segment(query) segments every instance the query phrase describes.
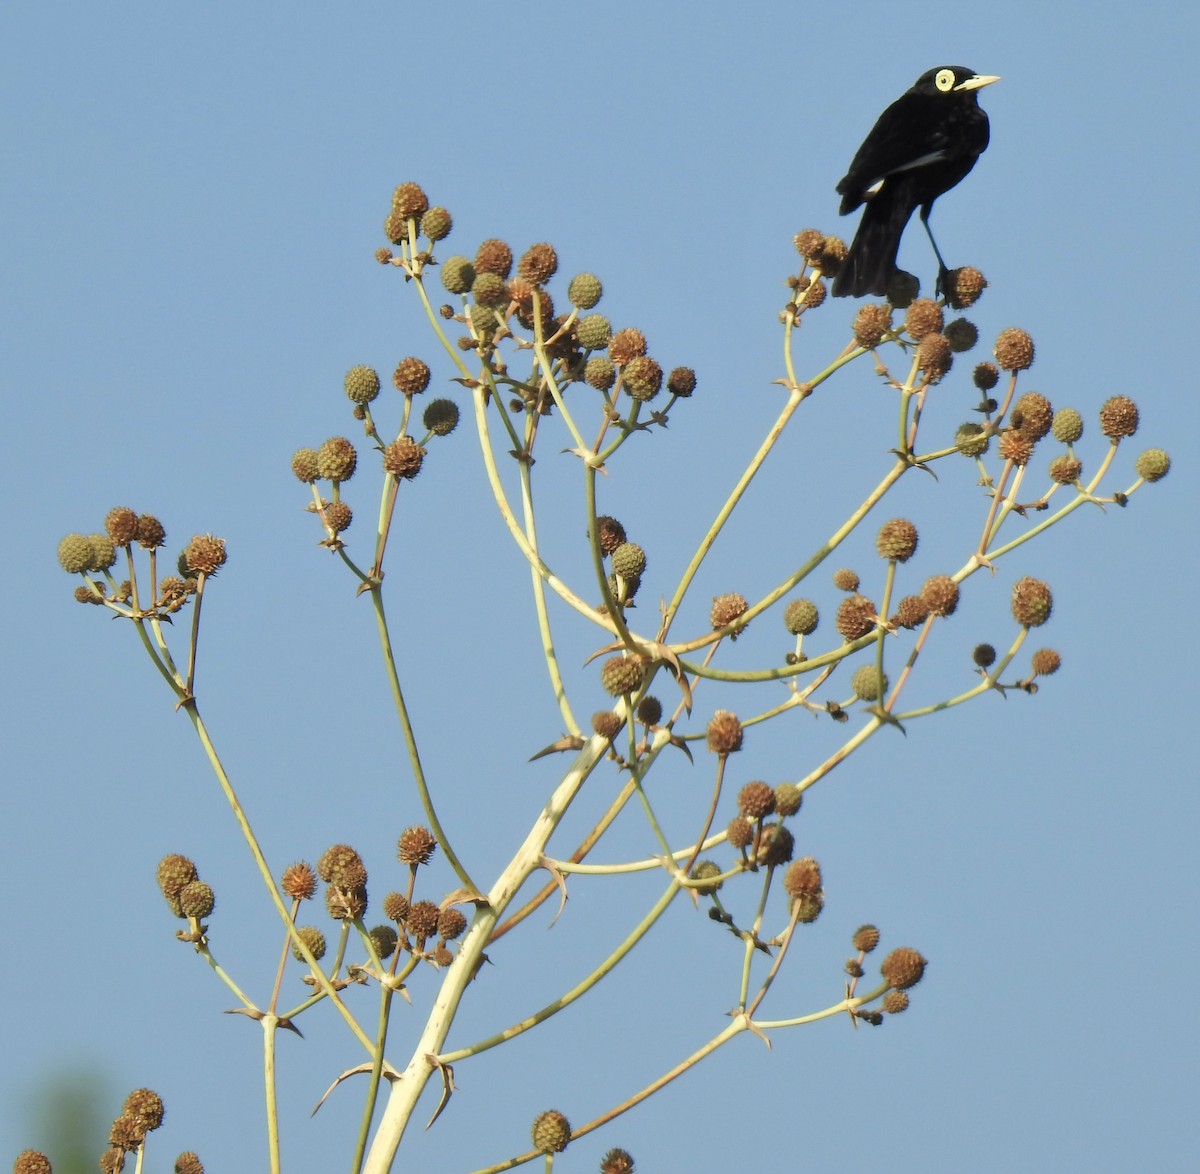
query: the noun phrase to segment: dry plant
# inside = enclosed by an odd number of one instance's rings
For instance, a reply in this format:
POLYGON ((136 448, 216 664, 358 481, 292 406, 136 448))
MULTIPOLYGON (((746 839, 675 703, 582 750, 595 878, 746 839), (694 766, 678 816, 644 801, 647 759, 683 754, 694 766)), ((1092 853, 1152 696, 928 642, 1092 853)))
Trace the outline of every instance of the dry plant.
MULTIPOLYGON (((468 459, 444 444, 461 422, 454 398, 422 400, 434 376, 424 359, 405 357, 391 376, 398 398, 380 400, 383 382, 371 366, 353 366, 344 386, 362 442, 339 436, 295 453, 291 471, 310 490, 312 521, 372 608, 423 823, 398 832, 398 856, 408 880, 381 900, 382 924, 367 925, 367 865, 350 845, 334 844, 312 864, 271 869, 203 720, 194 686, 203 604, 227 558, 221 538, 197 535, 164 566, 165 528, 153 515, 113 508, 101 534, 66 536, 58 549, 63 569, 82 577, 75 598, 128 621, 174 699, 193 724, 283 927, 280 959, 265 1000, 246 993, 214 955, 208 923, 216 898, 187 857, 165 856, 157 878, 180 932, 264 1034, 269 1169, 282 1168, 275 1091, 276 1035, 313 1013, 338 1015, 362 1049, 362 1064, 335 1077, 326 1096, 364 1087, 361 1127, 346 1146, 355 1170, 390 1171, 427 1085, 434 1120, 455 1094, 455 1069, 541 1025, 592 991, 680 900, 690 901, 738 943, 737 1003, 726 1024, 650 1082, 590 1121, 572 1124, 555 1108, 535 1116, 530 1149, 498 1158, 486 1172, 541 1159, 549 1171, 560 1151, 630 1109, 746 1031, 763 1038, 837 1015, 871 1026, 905 1010, 927 962, 917 949, 901 945, 868 967, 881 935, 873 925, 845 929, 854 949, 826 1007, 763 1009, 797 934, 823 912, 823 875, 817 859, 795 856, 792 822, 807 791, 876 734, 1003 691, 1030 694, 1061 665, 1058 651, 1043 647, 1017 660, 1053 612, 1051 587, 1034 577, 1004 578, 1005 556, 1047 534, 1080 509, 1122 505, 1170 467, 1161 449, 1141 453, 1123 491, 1111 489, 1119 447, 1137 431, 1138 407, 1120 395, 1101 405, 1095 469, 1081 461, 1082 414, 1021 386, 1035 354, 1029 333, 1007 328, 969 375, 977 418, 950 435, 926 436, 923 417, 979 334, 966 316, 988 284, 976 269, 957 269, 941 302, 916 297, 916 281, 902 274, 885 302, 858 308, 845 349, 810 374, 799 374, 795 346, 801 321, 820 310, 846 246, 812 229, 796 236, 799 263, 781 313, 782 355, 778 414, 685 564, 655 578, 670 587, 658 603, 645 600, 649 540, 604 510, 607 485, 647 475, 627 449, 669 441, 668 420, 688 408, 699 382, 689 367, 663 368, 639 328, 614 329, 598 307, 602 282, 586 271, 556 285, 559 259, 549 243, 534 244, 518 258, 503 240, 486 239, 469 258, 446 250, 453 220, 413 182, 397 187, 376 261, 392 269, 419 301, 477 436, 480 458, 502 523, 531 570, 532 602, 563 736, 534 757, 559 756, 562 776, 499 875, 482 877, 439 812, 438 781, 425 773, 385 610, 387 545, 425 460, 468 459), (732 591, 713 599, 707 624, 682 630, 699 570, 798 410, 852 365, 871 365, 896 428, 878 483, 801 562, 774 567, 769 591, 754 600, 732 591), (485 960, 502 966, 509 941, 539 908, 563 907, 573 877, 641 874, 660 877, 659 896, 627 922, 624 939, 579 980, 563 972, 561 994, 542 1007, 494 1008, 495 1034, 451 1047, 447 1042, 462 1000, 489 998, 485 960), (814 575, 901 481, 965 459, 977 467, 979 490, 942 489, 941 515, 974 520, 975 538, 942 573, 912 577, 919 525, 893 516, 875 529, 876 572, 836 571, 832 622, 820 627, 814 575), (934 701, 910 702, 919 657, 933 649, 964 593, 1009 593, 1012 638, 1001 651, 981 642, 962 690, 934 701), (794 711, 845 729, 839 745, 799 777, 775 785, 741 774, 735 757, 759 727, 794 711), (570 584, 555 570, 534 505, 543 462, 574 462, 587 517, 588 579, 570 584), (603 814, 577 843, 551 843, 585 783, 604 771, 620 783, 603 814), (700 818, 647 786, 652 771, 671 761, 710 781, 700 818), (751 669, 727 667, 729 645, 772 611, 787 632, 751 669), (581 673, 561 663, 552 596, 592 635, 593 661, 581 673), (368 473, 380 480, 379 508, 352 558, 347 483, 368 473), (645 859, 604 860, 605 836, 618 821, 644 821, 658 851, 645 859), (401 1045, 388 1038, 395 998, 418 1001, 424 1027, 401 1045), (598 675, 612 706, 582 719, 573 701, 598 675), (454 891, 433 891, 419 883, 436 851, 456 876, 454 891), (298 920, 324 882, 326 929, 298 920), (736 692, 737 712, 704 704, 715 686, 736 692), (284 979, 296 966, 307 989, 299 999, 284 979)), ((140 1089, 115 1124, 100 1167, 119 1171, 133 1154, 141 1171, 147 1133, 162 1120, 161 1100, 140 1089)), ((599 1165, 605 1174, 634 1170, 630 1154, 610 1148, 599 1165)), ((50 1168, 31 1150, 14 1167, 26 1173, 50 1168)), ((184 1154, 175 1169, 200 1171, 196 1154, 184 1154)))

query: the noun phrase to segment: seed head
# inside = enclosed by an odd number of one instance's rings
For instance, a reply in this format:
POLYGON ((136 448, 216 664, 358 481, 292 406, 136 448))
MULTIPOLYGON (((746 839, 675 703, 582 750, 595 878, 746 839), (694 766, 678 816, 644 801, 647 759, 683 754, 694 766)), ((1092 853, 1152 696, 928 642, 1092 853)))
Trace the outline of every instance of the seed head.
POLYGON ((465 930, 467 926, 467 920, 464 914, 458 909, 452 906, 442 910, 439 916, 437 933, 443 941, 449 941, 457 939, 465 930))
POLYGON ((414 479, 420 472, 426 451, 408 435, 401 435, 385 448, 383 463, 386 471, 401 480, 414 479))
POLYGON ((629 397, 643 402, 653 399, 661 389, 663 378, 662 367, 652 358, 645 355, 633 357, 625 366, 623 372, 623 386, 629 397))
POLYGON ((679 398, 690 398, 696 388, 697 380, 694 370, 688 367, 681 366, 672 369, 667 379, 667 390, 673 395, 679 398))
POLYGON ((812 601, 805 599, 798 599, 789 603, 784 610, 784 622, 788 631, 795 635, 809 635, 817 626, 819 619, 818 609, 812 601))
POLYGON ((352 368, 346 373, 344 380, 344 389, 349 399, 356 404, 367 404, 376 398, 380 390, 381 384, 377 373, 372 367, 359 365, 352 368))
POLYGON ((440 398, 430 401, 423 415, 423 425, 430 432, 438 436, 446 436, 455 430, 460 418, 460 412, 456 403, 450 399, 440 398))
POLYGON ((955 442, 957 448, 964 455, 970 457, 978 457, 987 452, 990 446, 991 436, 985 426, 970 420, 960 425, 956 431, 955 442))
POLYGON ((886 993, 881 1003, 881 1009, 888 1014, 900 1014, 908 1008, 910 1000, 908 995, 905 991, 891 990, 886 993))
POLYGON ((786 863, 792 859, 794 848, 794 838, 790 830, 780 824, 769 824, 762 829, 755 858, 759 864, 765 866, 778 866, 786 863))
POLYGON ((174 1169, 174 1174, 204 1174, 204 1168, 198 1156, 193 1151, 185 1151, 176 1158, 174 1169))
POLYGON ((834 277, 840 272, 849 250, 841 238, 831 235, 825 235, 819 248, 810 258, 814 266, 820 269, 823 276, 834 277))
MULTIPOLYGON (((690 879, 702 881, 719 876, 721 869, 714 861, 708 860, 696 862, 690 873, 690 879)), ((722 887, 723 881, 715 881, 710 885, 697 885, 694 890, 699 896, 709 896, 718 891, 722 887)))
POLYGON ((851 680, 851 688, 857 698, 864 701, 873 702, 879 700, 888 687, 889 681, 886 674, 881 675, 875 664, 866 664, 856 669, 851 680))
POLYGON ((445 239, 451 232, 453 225, 453 219, 448 210, 440 206, 429 207, 421 216, 419 227, 422 234, 431 242, 435 242, 445 239))
POLYGON ((1018 467, 1027 465, 1032 456, 1035 441, 1018 429, 1008 429, 999 436, 999 453, 1002 458, 1018 467))
POLYGON ((473 284, 476 271, 470 260, 461 256, 453 256, 443 263, 441 269, 441 280, 445 289, 452 294, 465 294, 470 290, 473 284))
POLYGON ((302 448, 293 455, 291 466, 292 472, 301 482, 312 483, 320 478, 319 463, 319 456, 316 450, 309 448, 302 448))
POLYGON ((336 482, 348 481, 353 475, 356 469, 357 455, 354 446, 346 437, 333 437, 326 440, 318 450, 317 459, 319 477, 336 482))
POLYGON ((200 880, 194 880, 183 886, 179 893, 178 900, 182 914, 187 917, 201 919, 210 915, 215 907, 215 896, 211 886, 200 880))
POLYGON ((990 667, 995 661, 997 656, 995 648, 991 645, 986 643, 982 643, 975 646, 972 653, 972 658, 974 662, 978 667, 986 669, 990 667))
POLYGON ((157 883, 165 898, 170 902, 176 902, 181 891, 185 886, 198 878, 198 872, 194 863, 187 857, 173 853, 163 858, 157 868, 157 883))
POLYGON ((953 358, 952 346, 943 334, 932 333, 924 336, 918 345, 917 356, 919 367, 929 378, 931 382, 937 382, 951 369, 953 358))
POLYGON ((1034 344, 1030 335, 1024 330, 1017 328, 1007 328, 1001 332, 997 338, 993 352, 1000 369, 1012 372, 1028 369, 1034 360, 1034 344))
POLYGON ((418 358, 410 356, 402 360, 397 366, 393 375, 393 382, 397 390, 407 395, 418 394, 426 390, 430 381, 430 369, 427 364, 418 358))
POLYGON ((609 345, 609 354, 613 362, 619 365, 625 365, 635 358, 645 356, 647 352, 647 344, 644 334, 635 328, 625 328, 613 335, 609 345))
POLYGON ((726 834, 728 843, 737 851, 747 847, 752 843, 754 836, 753 824, 745 817, 740 815, 733 818, 728 825, 726 834))
POLYGON ((568 300, 575 306, 583 310, 591 309, 601 300, 603 288, 599 278, 590 273, 581 273, 572 278, 568 286, 568 300))
POLYGON ((1060 484, 1074 484, 1079 480, 1082 470, 1082 462, 1063 453, 1050 462, 1048 471, 1051 479, 1060 484))
POLYGON ((576 337, 581 347, 588 350, 603 350, 608 346, 612 335, 611 323, 603 314, 589 314, 578 321, 576 328, 576 337))
POLYGON ((510 292, 505 279, 494 273, 477 271, 471 289, 471 294, 476 303, 487 307, 496 308, 507 306, 510 299, 510 292))
POLYGON ((723 710, 717 710, 707 726, 706 743, 709 750, 719 754, 727 754, 739 751, 742 747, 743 733, 740 721, 733 713, 723 710))
POLYGON ((916 551, 918 542, 918 533, 914 524, 903 518, 896 518, 883 523, 877 535, 877 551, 880 557, 902 563, 908 561, 916 551))
POLYGON ((556 1110, 549 1110, 540 1114, 534 1121, 531 1132, 534 1147, 542 1154, 560 1153, 566 1149, 570 1139, 570 1125, 565 1115, 556 1110))
POLYGON ((417 825, 408 828, 399 836, 397 848, 399 861, 412 867, 428 864, 437 847, 437 841, 427 827, 417 825))
POLYGON ((999 371, 995 364, 989 362, 985 362, 976 365, 973 371, 973 381, 976 388, 982 392, 990 391, 997 385, 999 378, 999 371))
POLYGON ((612 388, 616 379, 616 370, 613 361, 605 356, 597 355, 590 358, 585 365, 584 374, 584 381, 597 390, 606 391, 612 388))
POLYGON ((714 630, 726 627, 739 619, 748 609, 748 604, 744 596, 738 593, 730 593, 713 598, 713 603, 710 612, 710 621, 714 630))
POLYGON ((147 1134, 161 1127, 165 1114, 165 1108, 161 1097, 151 1089, 141 1088, 133 1091, 126 1098, 123 1105, 122 1113, 138 1120, 147 1134))
POLYGON ((625 541, 616 547, 612 553, 612 568, 614 573, 626 579, 640 578, 646 569, 647 561, 643 549, 637 544, 625 541))
POLYGON ((105 521, 105 529, 110 538, 116 546, 127 546, 135 540, 138 518, 136 512, 126 507, 114 507, 107 515, 105 521))
POLYGON ((917 984, 923 977, 926 961, 917 950, 907 947, 899 947, 886 956, 881 966, 881 973, 892 988, 898 990, 906 990, 917 984))
POLYGON ((640 658, 633 656, 614 656, 605 662, 601 670, 601 682, 606 691, 613 696, 619 696, 635 692, 641 684, 643 673, 643 666, 640 658))
POLYGON ((626 542, 626 532, 619 520, 607 515, 601 515, 596 518, 596 535, 601 552, 605 555, 613 554, 616 549, 626 542))
POLYGON ((58 545, 58 559, 63 569, 71 574, 81 573, 90 569, 93 561, 93 549, 89 540, 85 535, 76 533, 65 536, 58 545))
POLYGON ((636 711, 637 720, 648 726, 657 726, 661 720, 663 713, 662 703, 659 699, 647 693, 639 702, 636 711))
POLYGON ((955 612, 959 598, 959 589, 957 583, 947 575, 929 577, 922 588, 921 597, 929 613, 941 617, 947 617, 955 612))
POLYGON ((822 889, 822 873, 818 862, 811 856, 791 862, 785 873, 783 883, 785 891, 793 898, 819 893, 822 889))
POLYGON ((870 599, 862 595, 856 594, 842 601, 838 608, 834 626, 845 641, 852 641, 867 635, 874 630, 877 616, 875 605, 870 599))
POLYGON ((910 595, 901 599, 893 622, 907 630, 911 630, 923 624, 929 615, 929 609, 922 596, 916 595, 910 595))
POLYGON ((395 929, 390 925, 380 925, 369 929, 368 934, 376 953, 382 961, 387 961, 395 953, 398 943, 398 936, 395 929))
POLYGON ((1061 656, 1055 649, 1043 648, 1034 653, 1031 660, 1032 668, 1035 675, 1042 676, 1053 675, 1061 666, 1061 656))
POLYGON ((1083 421, 1079 412, 1072 408, 1062 408, 1055 412, 1052 424, 1052 433, 1055 439, 1062 443, 1075 443, 1081 438, 1083 431, 1083 421))
POLYGON ((968 266, 950 271, 948 283, 947 302, 954 309, 968 308, 977 301, 988 284, 982 273, 977 269, 968 266))
POLYGON ((344 844, 334 844, 318 858, 316 869, 318 876, 329 884, 342 885, 360 883, 360 876, 365 874, 365 867, 360 855, 351 846, 344 844))
POLYGON ((973 348, 978 340, 978 331, 975 325, 967 319, 959 318, 953 320, 945 327, 944 335, 954 353, 963 353, 973 348))
POLYGON ((870 953, 876 948, 880 939, 880 932, 874 925, 866 924, 856 930, 852 940, 854 948, 863 953, 870 953))
POLYGON ((619 732, 623 725, 623 721, 620 716, 608 710, 598 711, 592 715, 591 723, 593 732, 611 742, 619 732))
POLYGON ((407 929, 422 943, 427 939, 437 936, 438 925, 441 915, 441 911, 437 905, 430 901, 420 901, 415 903, 410 907, 406 920, 407 929))
POLYGON ((1053 604, 1051 592, 1047 584, 1026 575, 1013 586, 1011 604, 1013 617, 1020 624, 1027 627, 1036 627, 1042 625, 1050 618, 1053 604))
POLYGON ((913 339, 920 340, 931 334, 940 334, 944 324, 944 317, 940 305, 931 299, 919 298, 911 303, 907 309, 905 320, 905 330, 913 339))
POLYGON ((856 345, 864 349, 873 349, 877 346, 891 326, 891 313, 887 306, 879 304, 866 304, 859 309, 853 321, 852 328, 856 345))
POLYGON ((1125 396, 1119 395, 1110 398, 1102 405, 1099 416, 1101 429, 1104 435, 1114 441, 1131 436, 1136 432, 1139 421, 1138 409, 1134 401, 1125 396))
POLYGON ((833 583, 837 589, 851 593, 857 592, 860 585, 860 579, 856 572, 846 567, 835 571, 832 577, 833 583))
POLYGON ((227 557, 224 539, 209 535, 195 535, 184 551, 184 557, 190 577, 202 574, 213 575, 225 564, 227 557))
POLYGON ((306 862, 300 861, 288 866, 283 872, 281 878, 281 887, 288 896, 295 900, 309 900, 315 895, 317 884, 317 879, 312 866, 306 862))
POLYGON ((142 514, 137 517, 136 539, 139 545, 148 550, 157 549, 164 544, 166 536, 165 530, 161 522, 154 516, 147 514, 142 514))
POLYGON ((794 236, 794 244, 800 256, 809 259, 816 257, 822 249, 824 242, 824 235, 818 229, 806 229, 794 236))
POLYGON ((511 248, 502 240, 491 238, 481 243, 477 251, 475 261, 475 269, 480 272, 490 272, 507 279, 511 271, 513 263, 513 254, 511 248))
POLYGON ((518 262, 518 272, 525 279, 535 285, 542 285, 552 277, 557 270, 558 260, 554 249, 549 243, 539 243, 531 246, 518 262))
POLYGON ((1046 397, 1036 392, 1030 392, 1021 396, 1014 405, 1010 419, 1013 427, 1017 428, 1032 441, 1040 440, 1050 431, 1054 417, 1052 406, 1046 397))
POLYGON ((393 922, 400 923, 406 920, 410 907, 410 903, 406 895, 393 891, 385 896, 383 904, 384 916, 393 922))
POLYGON ((392 206, 395 211, 406 218, 420 219, 429 207, 428 199, 422 188, 414 182, 404 182, 395 189, 392 198, 392 206))
POLYGON ((797 784, 784 782, 775 787, 775 805, 776 811, 780 816, 785 818, 794 815, 800 810, 803 800, 803 792, 797 784))
POLYGON ((13 1164, 13 1174, 52 1174, 52 1167, 47 1157, 39 1151, 28 1149, 19 1153, 13 1164))
POLYGON ((750 819, 761 819, 773 813, 775 809, 775 790, 763 781, 754 781, 746 784, 740 790, 737 802, 740 813, 750 819))
POLYGON ((1135 469, 1139 477, 1148 482, 1156 482, 1166 476, 1170 469, 1170 456, 1162 449, 1149 449, 1140 454, 1135 463, 1135 469))

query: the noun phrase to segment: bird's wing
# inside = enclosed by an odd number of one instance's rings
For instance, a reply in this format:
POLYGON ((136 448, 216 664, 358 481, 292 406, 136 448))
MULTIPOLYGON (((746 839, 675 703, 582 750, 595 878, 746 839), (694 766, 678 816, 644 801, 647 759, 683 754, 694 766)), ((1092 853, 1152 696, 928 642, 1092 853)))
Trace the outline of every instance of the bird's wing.
POLYGON ((930 118, 919 104, 900 98, 885 110, 856 154, 846 175, 837 186, 837 192, 862 198, 890 175, 928 165, 945 159, 951 144, 947 128, 941 120, 930 118))

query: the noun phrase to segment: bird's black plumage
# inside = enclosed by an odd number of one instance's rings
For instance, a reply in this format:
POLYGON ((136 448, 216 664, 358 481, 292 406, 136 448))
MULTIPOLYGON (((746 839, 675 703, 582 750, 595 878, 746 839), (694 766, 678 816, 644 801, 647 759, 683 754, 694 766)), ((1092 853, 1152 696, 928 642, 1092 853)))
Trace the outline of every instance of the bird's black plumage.
POLYGON ((940 289, 946 269, 927 222, 934 201, 967 175, 989 142, 989 122, 977 99, 978 89, 1000 79, 957 66, 945 66, 926 71, 911 88, 884 111, 856 153, 848 171, 835 190, 842 195, 840 213, 844 215, 865 204, 862 218, 843 266, 832 285, 833 296, 885 295, 894 274, 900 238, 914 210, 918 209, 938 259, 940 289))

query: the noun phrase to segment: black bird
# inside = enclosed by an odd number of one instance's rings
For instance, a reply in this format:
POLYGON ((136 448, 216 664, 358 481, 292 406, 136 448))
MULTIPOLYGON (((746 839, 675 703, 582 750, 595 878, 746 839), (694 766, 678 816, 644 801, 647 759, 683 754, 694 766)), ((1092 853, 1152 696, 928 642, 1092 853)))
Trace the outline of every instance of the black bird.
POLYGON ((884 295, 896 270, 896 259, 901 236, 914 210, 918 208, 939 264, 937 291, 941 292, 948 271, 927 222, 934 200, 964 179, 989 143, 989 120, 978 104, 977 90, 1001 79, 996 76, 978 75, 960 65, 930 69, 904 94, 885 110, 855 155, 846 176, 837 185, 842 216, 865 204, 863 215, 844 264, 832 286, 833 296, 884 295))

